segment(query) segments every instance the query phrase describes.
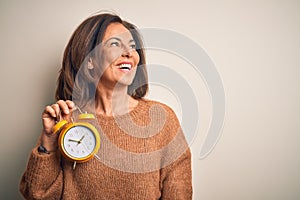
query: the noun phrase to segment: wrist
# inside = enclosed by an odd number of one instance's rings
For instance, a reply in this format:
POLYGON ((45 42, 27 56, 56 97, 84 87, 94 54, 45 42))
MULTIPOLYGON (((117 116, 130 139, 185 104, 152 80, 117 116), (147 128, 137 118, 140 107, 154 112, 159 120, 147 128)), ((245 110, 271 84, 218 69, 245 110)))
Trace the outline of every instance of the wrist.
POLYGON ((38 150, 39 153, 47 154, 51 154, 50 153, 43 145, 39 145, 37 150, 38 150))
POLYGON ((57 151, 58 148, 57 145, 49 145, 45 143, 46 144, 41 143, 38 148, 38 150, 41 150, 38 152, 42 151, 40 152, 45 153, 49 152, 48 153, 57 151))
POLYGON ((48 136, 46 133, 42 133, 41 142, 41 144, 40 145, 45 148, 48 152, 53 152, 57 150, 58 149, 57 138, 52 136, 48 136))

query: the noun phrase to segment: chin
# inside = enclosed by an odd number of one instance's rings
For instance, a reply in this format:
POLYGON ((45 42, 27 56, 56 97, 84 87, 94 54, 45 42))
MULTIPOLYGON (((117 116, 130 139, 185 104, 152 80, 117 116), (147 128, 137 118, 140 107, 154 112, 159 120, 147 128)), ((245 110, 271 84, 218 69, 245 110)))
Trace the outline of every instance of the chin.
POLYGON ((122 85, 127 86, 131 85, 134 79, 134 77, 124 77, 118 81, 117 85, 122 85))
POLYGON ((136 71, 132 71, 132 72, 125 74, 119 79, 117 84, 120 85, 125 85, 127 86, 131 85, 135 77, 136 71))

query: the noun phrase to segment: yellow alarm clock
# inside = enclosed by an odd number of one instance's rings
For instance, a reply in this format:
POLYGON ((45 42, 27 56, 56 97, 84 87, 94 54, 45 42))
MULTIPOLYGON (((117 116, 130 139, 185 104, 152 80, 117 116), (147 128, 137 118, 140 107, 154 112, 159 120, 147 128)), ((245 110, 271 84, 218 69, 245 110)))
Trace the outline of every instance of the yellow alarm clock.
POLYGON ((94 157, 94 156, 98 151, 100 147, 100 137, 98 132, 96 128, 91 124, 85 121, 89 119, 95 119, 94 115, 85 113, 86 114, 80 114, 78 118, 80 120, 85 120, 81 122, 69 122, 66 120, 59 121, 54 127, 53 132, 56 133, 60 130, 60 134, 58 140, 58 145, 62 155, 69 160, 74 162, 74 169, 76 165, 76 162, 80 163, 85 162, 89 160, 94 157))

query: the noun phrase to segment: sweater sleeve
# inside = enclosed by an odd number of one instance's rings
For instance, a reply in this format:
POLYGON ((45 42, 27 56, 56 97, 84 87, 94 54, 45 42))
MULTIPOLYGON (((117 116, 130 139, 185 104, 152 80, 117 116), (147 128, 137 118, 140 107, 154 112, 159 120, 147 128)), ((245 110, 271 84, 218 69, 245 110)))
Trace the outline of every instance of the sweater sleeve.
MULTIPOLYGON (((191 158, 191 152, 183 132, 180 125, 179 121, 176 115, 172 109, 168 107, 166 108, 168 115, 168 119, 166 123, 166 129, 169 133, 169 137, 173 140, 167 146, 165 154, 166 157, 169 158, 176 155, 178 155, 177 159, 174 160, 174 162, 161 169, 161 200, 191 200, 193 191, 192 190, 192 181, 191 158)), ((167 159, 165 160, 171 160, 167 159)))
POLYGON ((189 149, 187 149, 187 151, 180 156, 175 162, 165 168, 162 169, 162 194, 161 199, 164 200, 191 200, 192 198, 192 184, 191 161, 191 153, 189 149))
POLYGON ((63 183, 63 174, 62 169, 60 165, 60 155, 52 151, 50 154, 40 154, 37 150, 37 148, 34 148, 31 153, 28 161, 27 168, 22 177, 20 184, 20 191, 26 199, 44 199, 42 200, 51 199, 60 199, 62 191, 63 183))

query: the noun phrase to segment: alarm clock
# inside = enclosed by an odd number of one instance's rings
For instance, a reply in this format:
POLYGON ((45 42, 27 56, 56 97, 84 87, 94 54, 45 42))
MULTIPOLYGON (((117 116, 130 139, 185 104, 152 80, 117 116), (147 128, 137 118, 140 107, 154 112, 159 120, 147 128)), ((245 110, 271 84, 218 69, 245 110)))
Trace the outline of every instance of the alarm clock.
POLYGON ((66 120, 59 121, 53 128, 53 132, 56 133, 60 132, 58 140, 58 145, 62 155, 67 159, 74 162, 73 168, 75 168, 76 162, 80 163, 90 161, 98 151, 100 147, 100 137, 99 133, 95 127, 91 124, 86 121, 90 119, 95 119, 94 115, 85 113, 86 114, 80 114, 78 118, 78 122, 69 122, 66 120))

